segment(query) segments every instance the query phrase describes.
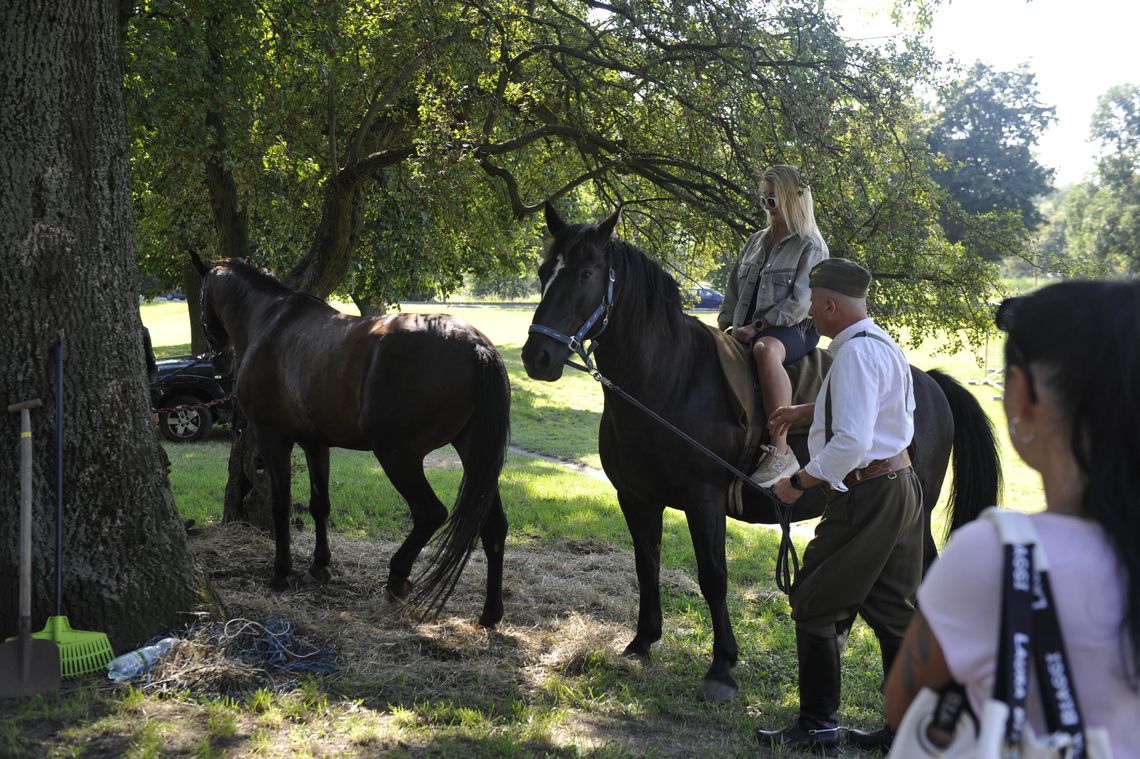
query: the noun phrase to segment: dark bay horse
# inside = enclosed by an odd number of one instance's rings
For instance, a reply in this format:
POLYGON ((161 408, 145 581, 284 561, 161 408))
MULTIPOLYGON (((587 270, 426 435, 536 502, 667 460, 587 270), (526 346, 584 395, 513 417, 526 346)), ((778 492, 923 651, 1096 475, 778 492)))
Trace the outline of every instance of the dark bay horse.
MULTIPOLYGON (((613 383, 729 461, 735 461, 745 439, 730 405, 710 329, 683 311, 677 284, 657 263, 630 244, 611 239, 618 212, 597 226, 564 223, 549 204, 546 210, 547 225, 554 238, 539 272, 543 294, 521 355, 528 375, 537 380, 557 381, 573 345, 592 337, 598 370, 613 383)), ((620 506, 632 536, 640 597, 637 631, 624 654, 646 659, 662 631, 659 579, 663 508, 670 506, 685 512, 696 555, 700 589, 708 605, 714 630, 713 660, 698 694, 704 699, 727 700, 738 689, 731 673, 738 651, 726 605, 727 571, 725 555, 726 495, 731 473, 606 387, 598 448, 604 469, 616 490, 620 506)), ((953 450, 952 528, 966 522, 996 500, 1000 474, 997 447, 989 421, 977 401, 953 379, 936 372, 928 374, 912 368, 916 404, 914 462, 924 493, 927 565, 937 552, 930 531, 930 512, 937 500, 953 450)), ((743 521, 774 524, 780 520, 771 501, 747 488, 743 521)), ((819 517, 826 502, 818 488, 795 504, 792 519, 819 517)), ((792 442, 801 461, 807 461, 804 439, 792 442)))
POLYGON ((203 276, 201 307, 207 339, 216 355, 233 346, 235 394, 253 432, 269 480, 276 545, 273 584, 276 589, 290 585, 290 453, 295 443, 303 449, 307 460, 316 536, 310 578, 328 581, 329 447, 372 451, 392 483, 409 505, 414 527, 389 562, 388 594, 405 599, 413 589, 409 578, 413 562, 436 531, 449 521, 438 548, 414 595, 440 610, 452 591, 477 537, 481 537, 488 564, 487 591, 480 623, 491 627, 501 620, 503 548, 508 525, 500 501, 499 480, 508 441, 510 388, 504 360, 486 337, 466 322, 446 315, 397 314, 368 319, 342 314, 317 298, 290 289, 268 273, 233 258, 209 267, 193 256, 203 276), (423 464, 426 453, 451 443, 465 470, 451 518, 425 478, 423 464))

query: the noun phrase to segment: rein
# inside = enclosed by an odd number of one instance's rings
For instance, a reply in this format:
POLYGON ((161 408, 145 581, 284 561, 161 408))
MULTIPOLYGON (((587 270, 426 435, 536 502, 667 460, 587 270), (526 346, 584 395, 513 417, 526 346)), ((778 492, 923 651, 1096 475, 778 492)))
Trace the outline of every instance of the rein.
POLYGON ((602 302, 572 337, 544 326, 532 324, 528 332, 541 334, 568 346, 584 363, 580 364, 567 357, 564 364, 588 374, 625 400, 705 454, 749 487, 762 494, 773 502, 782 534, 776 560, 776 587, 787 596, 795 584, 799 569, 798 553, 791 539, 791 506, 780 501, 770 489, 760 486, 745 473, 684 431, 655 412, 601 373, 594 365, 592 355, 597 346, 597 338, 608 325, 609 317, 613 304, 613 291, 616 278, 614 270, 610 268, 608 288, 602 302), (587 337, 588 332, 604 314, 602 329, 592 337, 587 337), (586 348, 584 343, 588 339, 591 347, 586 348))

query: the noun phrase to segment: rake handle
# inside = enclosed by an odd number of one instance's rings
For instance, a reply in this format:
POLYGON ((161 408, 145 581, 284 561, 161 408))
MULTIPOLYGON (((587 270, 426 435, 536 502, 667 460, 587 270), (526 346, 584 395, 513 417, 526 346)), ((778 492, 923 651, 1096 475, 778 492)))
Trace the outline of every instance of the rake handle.
POLYGON ((60 329, 56 352, 56 540, 55 571, 56 591, 55 595, 56 605, 56 616, 62 616, 62 585, 63 523, 64 510, 63 493, 64 471, 63 467, 64 431, 64 380, 63 376, 64 360, 64 332, 60 329))
POLYGON ((21 498, 19 546, 19 632, 21 640, 26 640, 30 633, 31 595, 30 589, 31 567, 32 510, 32 458, 33 452, 30 410, 41 407, 42 403, 39 398, 8 405, 8 412, 20 412, 20 436, 19 441, 21 498))

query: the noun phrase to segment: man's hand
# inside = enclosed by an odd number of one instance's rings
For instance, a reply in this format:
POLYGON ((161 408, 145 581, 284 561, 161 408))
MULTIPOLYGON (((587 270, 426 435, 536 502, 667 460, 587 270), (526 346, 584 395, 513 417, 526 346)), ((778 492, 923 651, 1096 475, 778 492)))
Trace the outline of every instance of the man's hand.
POLYGON ((790 505, 796 502, 803 494, 803 492, 793 487, 790 482, 790 478, 782 478, 775 483, 771 489, 781 502, 790 505))
POLYGON ((789 406, 784 406, 777 409, 770 416, 768 422, 769 435, 780 436, 785 435, 791 426, 810 421, 814 413, 814 403, 789 406))

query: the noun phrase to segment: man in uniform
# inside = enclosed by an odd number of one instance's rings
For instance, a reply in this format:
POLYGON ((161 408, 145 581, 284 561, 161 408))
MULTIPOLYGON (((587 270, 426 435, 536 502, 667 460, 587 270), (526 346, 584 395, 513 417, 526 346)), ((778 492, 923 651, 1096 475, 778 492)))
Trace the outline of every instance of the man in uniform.
MULTIPOLYGON (((772 490, 784 503, 793 504, 809 488, 827 488, 828 504, 804 555, 799 578, 789 597, 796 626, 800 707, 798 719, 786 729, 757 731, 760 744, 835 753, 839 745, 840 658, 856 615, 862 615, 880 641, 884 675, 889 669, 912 617, 923 564, 921 488, 906 453, 913 436, 914 401, 910 368, 899 346, 867 316, 866 298, 872 275, 850 260, 831 258, 820 263, 810 272, 811 314, 821 335, 832 338, 833 363, 814 404, 779 408, 768 420, 773 431, 810 418, 809 461, 799 473, 776 482, 772 490)), ((849 731, 849 742, 861 748, 884 750, 893 736, 885 729, 875 732, 849 731)))

